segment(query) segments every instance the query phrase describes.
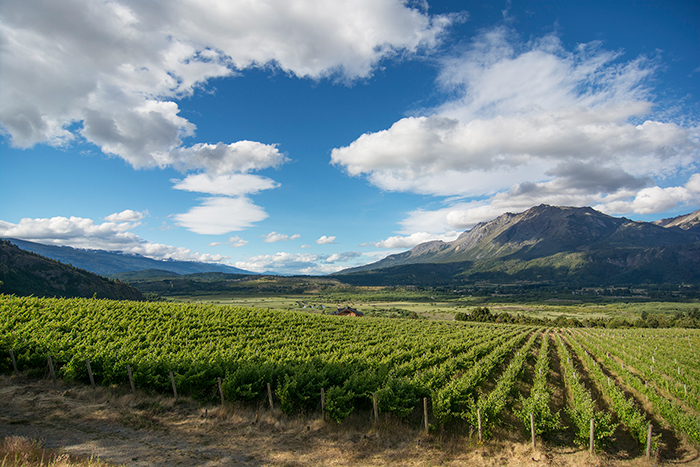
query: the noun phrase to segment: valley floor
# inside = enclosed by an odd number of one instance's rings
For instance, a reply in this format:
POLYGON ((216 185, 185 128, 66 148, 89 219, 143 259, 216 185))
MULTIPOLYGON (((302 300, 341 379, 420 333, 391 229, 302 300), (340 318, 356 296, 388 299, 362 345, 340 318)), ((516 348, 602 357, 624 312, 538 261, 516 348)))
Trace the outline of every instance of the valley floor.
MULTIPOLYGON (((118 389, 92 388, 60 381, 34 380, 18 377, 0 376, 0 438, 19 436, 40 441, 45 448, 60 448, 70 453, 96 457, 111 463, 135 466, 372 466, 592 466, 629 467, 659 465, 642 457, 630 460, 618 459, 602 453, 591 457, 586 450, 569 447, 533 447, 518 440, 487 441, 484 445, 476 445, 468 438, 444 438, 425 435, 418 430, 388 421, 373 429, 367 417, 353 416, 340 426, 333 422, 324 422, 318 417, 289 417, 263 409, 204 407, 185 398, 177 399, 124 393, 118 389)), ((666 463, 670 465, 700 466, 700 454, 693 447, 686 447, 682 456, 666 463)))

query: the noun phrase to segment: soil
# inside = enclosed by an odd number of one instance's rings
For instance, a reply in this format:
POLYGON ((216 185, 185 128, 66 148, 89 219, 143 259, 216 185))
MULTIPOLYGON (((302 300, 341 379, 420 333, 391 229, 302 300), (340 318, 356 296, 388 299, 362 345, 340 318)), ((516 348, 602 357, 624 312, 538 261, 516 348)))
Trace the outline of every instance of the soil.
POLYGON ((45 448, 60 448, 72 454, 95 456, 110 463, 138 466, 419 466, 584 466, 637 467, 662 464, 700 467, 700 457, 695 449, 684 458, 671 461, 647 460, 642 457, 631 459, 617 459, 604 453, 592 456, 585 450, 569 446, 549 446, 541 444, 534 448, 512 436, 478 445, 467 437, 449 437, 423 434, 420 430, 392 420, 381 420, 378 427, 372 427, 368 414, 356 414, 340 425, 332 421, 324 422, 318 415, 289 417, 275 411, 235 406, 203 406, 186 398, 177 399, 140 393, 134 395, 122 388, 96 388, 59 381, 0 376, 0 437, 19 436, 40 441, 45 448))

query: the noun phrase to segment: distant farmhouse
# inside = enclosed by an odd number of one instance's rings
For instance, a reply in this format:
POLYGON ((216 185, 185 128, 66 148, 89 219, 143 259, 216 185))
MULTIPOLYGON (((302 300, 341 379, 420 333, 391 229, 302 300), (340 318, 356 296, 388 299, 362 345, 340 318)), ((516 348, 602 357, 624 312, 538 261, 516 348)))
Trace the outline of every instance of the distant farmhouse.
POLYGON ((363 313, 353 308, 347 306, 343 307, 339 306, 335 312, 330 313, 331 315, 344 316, 360 317, 364 316, 363 313))

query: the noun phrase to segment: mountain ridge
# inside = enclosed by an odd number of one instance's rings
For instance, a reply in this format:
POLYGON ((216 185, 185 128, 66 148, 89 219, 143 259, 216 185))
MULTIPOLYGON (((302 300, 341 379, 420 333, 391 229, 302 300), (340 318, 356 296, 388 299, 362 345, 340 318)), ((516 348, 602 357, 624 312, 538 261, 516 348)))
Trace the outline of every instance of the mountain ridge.
POLYGON ((112 251, 80 249, 67 246, 48 245, 14 238, 4 239, 24 250, 33 252, 42 256, 89 271, 102 276, 109 277, 122 273, 151 269, 158 269, 180 274, 188 274, 208 272, 220 272, 236 274, 255 274, 255 273, 229 266, 217 264, 191 261, 163 260, 157 260, 140 255, 112 251))
POLYGON ((539 205, 520 213, 506 213, 491 221, 480 223, 451 242, 429 242, 371 264, 341 271, 336 277, 342 277, 350 274, 375 273, 380 270, 422 264, 453 264, 453 270, 459 262, 464 266, 455 275, 462 278, 469 277, 475 279, 497 278, 508 280, 518 277, 522 279, 552 276, 551 270, 558 270, 561 278, 576 276, 592 278, 610 268, 611 277, 643 279, 642 269, 656 277, 700 280, 700 263, 696 266, 683 255, 684 249, 694 256, 700 241, 700 211, 657 223, 636 221, 610 216, 588 207, 564 207, 539 205), (652 274, 654 258, 663 263, 662 268, 673 268, 674 258, 683 262, 683 274, 675 274, 671 271, 660 274, 652 274))

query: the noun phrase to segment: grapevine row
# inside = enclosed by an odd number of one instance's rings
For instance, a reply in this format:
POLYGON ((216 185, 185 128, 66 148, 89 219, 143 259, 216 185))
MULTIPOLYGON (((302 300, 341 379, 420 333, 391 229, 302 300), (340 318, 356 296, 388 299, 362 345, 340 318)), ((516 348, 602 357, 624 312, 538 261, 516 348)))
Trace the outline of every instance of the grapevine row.
POLYGON ((576 441, 582 445, 588 441, 590 434, 590 419, 595 421, 595 439, 599 440, 610 437, 613 433, 616 427, 612 420, 612 415, 608 412, 596 411, 590 392, 585 388, 573 364, 573 360, 560 335, 556 334, 556 338, 558 354, 564 369, 564 379, 570 395, 571 403, 567 410, 575 426, 576 432, 576 441))
POLYGON ((528 398, 521 397, 522 408, 517 414, 525 426, 529 425, 531 413, 533 418, 535 433, 539 435, 544 433, 553 431, 560 428, 560 416, 559 412, 552 413, 549 402, 552 396, 552 392, 547 383, 547 378, 550 371, 550 362, 549 353, 550 335, 547 331, 543 336, 534 370, 534 381, 528 398))

